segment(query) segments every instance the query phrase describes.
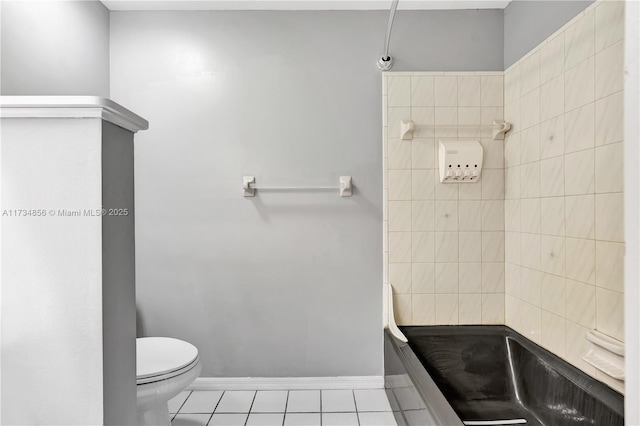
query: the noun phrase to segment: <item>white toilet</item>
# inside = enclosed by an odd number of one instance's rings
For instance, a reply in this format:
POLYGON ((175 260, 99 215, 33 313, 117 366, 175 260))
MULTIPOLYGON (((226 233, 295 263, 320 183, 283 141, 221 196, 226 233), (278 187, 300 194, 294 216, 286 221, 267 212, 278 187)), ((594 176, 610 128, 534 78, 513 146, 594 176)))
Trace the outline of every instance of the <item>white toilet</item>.
POLYGON ((167 402, 182 391, 198 377, 202 369, 197 348, 191 344, 177 339, 161 337, 136 338, 137 356, 137 425, 170 426, 170 420, 167 402))

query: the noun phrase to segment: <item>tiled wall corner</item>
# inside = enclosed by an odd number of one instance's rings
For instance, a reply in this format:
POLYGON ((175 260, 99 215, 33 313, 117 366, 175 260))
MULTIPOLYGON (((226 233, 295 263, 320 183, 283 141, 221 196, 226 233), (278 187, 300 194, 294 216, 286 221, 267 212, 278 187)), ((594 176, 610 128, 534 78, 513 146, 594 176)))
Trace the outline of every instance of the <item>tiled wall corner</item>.
POLYGON ((402 325, 464 324, 504 324, 504 305, 505 272, 504 265, 504 145, 502 140, 492 140, 491 130, 417 128, 413 140, 401 140, 399 125, 401 119, 411 119, 416 125, 464 125, 475 124, 490 125, 494 120, 503 118, 503 73, 387 73, 383 74, 384 156, 384 199, 385 283, 390 281, 394 289, 394 309, 397 322, 402 325), (479 140, 484 148, 484 163, 481 181, 469 184, 441 184, 438 179, 437 148, 438 140, 479 140))
POLYGON ((592 328, 620 340, 624 338, 623 311, 623 159, 622 130, 624 1, 603 1, 595 3, 505 72, 505 119, 515 124, 505 140, 505 288, 506 324, 590 374, 620 390, 621 383, 597 371, 581 359, 588 347, 584 334, 592 328))

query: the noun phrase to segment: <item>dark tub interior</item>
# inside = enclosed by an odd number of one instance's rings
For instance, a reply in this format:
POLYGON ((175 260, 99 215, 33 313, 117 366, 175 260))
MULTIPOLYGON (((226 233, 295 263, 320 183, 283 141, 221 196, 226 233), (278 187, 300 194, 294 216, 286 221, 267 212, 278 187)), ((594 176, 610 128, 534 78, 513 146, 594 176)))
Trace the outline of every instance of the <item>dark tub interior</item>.
POLYGON ((556 356, 531 342, 508 327, 500 326, 435 326, 431 327, 400 327, 409 340, 409 345, 462 421, 480 421, 526 419, 527 425, 561 426, 580 425, 620 426, 624 424, 622 395, 588 376, 556 356))

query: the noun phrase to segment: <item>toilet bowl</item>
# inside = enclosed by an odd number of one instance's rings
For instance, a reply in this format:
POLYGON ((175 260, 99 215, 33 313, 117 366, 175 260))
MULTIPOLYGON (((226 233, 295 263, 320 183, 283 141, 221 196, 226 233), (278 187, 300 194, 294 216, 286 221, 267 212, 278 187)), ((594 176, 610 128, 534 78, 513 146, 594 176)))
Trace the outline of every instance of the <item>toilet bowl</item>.
POLYGON ((137 422, 139 426, 170 426, 170 420, 168 406, 168 401, 182 391, 198 377, 201 371, 201 365, 196 347, 189 343, 177 339, 161 337, 136 338, 137 382, 137 422))

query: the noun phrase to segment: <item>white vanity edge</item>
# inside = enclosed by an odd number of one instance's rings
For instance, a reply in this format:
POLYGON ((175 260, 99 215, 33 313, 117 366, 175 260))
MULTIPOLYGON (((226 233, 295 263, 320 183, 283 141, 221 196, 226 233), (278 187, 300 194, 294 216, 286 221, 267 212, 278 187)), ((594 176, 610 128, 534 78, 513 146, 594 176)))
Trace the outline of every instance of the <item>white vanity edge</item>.
POLYGON ((149 125, 148 121, 109 99, 96 96, 0 96, 0 117, 5 118, 100 118, 135 133, 140 130, 147 130, 149 125))

